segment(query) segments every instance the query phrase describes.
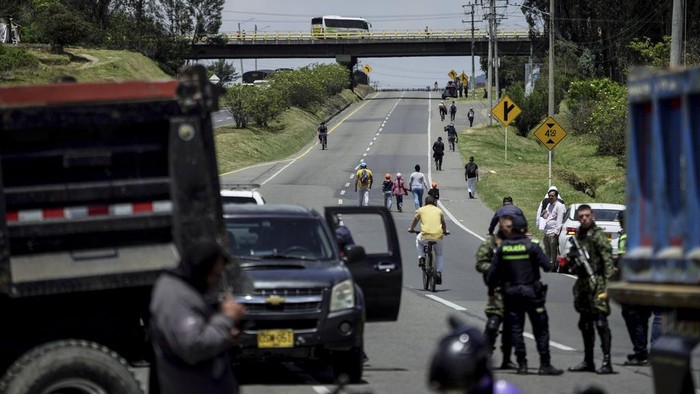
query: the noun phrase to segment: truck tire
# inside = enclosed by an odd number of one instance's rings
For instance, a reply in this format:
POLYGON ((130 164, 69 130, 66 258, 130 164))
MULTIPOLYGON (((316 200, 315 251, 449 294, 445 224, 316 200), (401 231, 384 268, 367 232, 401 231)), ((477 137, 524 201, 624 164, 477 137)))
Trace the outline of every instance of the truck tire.
POLYGON ((343 381, 355 384, 361 382, 363 372, 364 360, 364 353, 362 348, 360 345, 359 347, 355 347, 348 351, 334 352, 332 360, 333 372, 334 379, 337 381, 343 381))
POLYGON ((68 392, 78 394, 143 394, 143 389, 130 370, 126 361, 115 352, 97 343, 81 340, 62 340, 41 345, 26 353, 11 366, 0 381, 0 393, 13 394, 54 394, 68 392))

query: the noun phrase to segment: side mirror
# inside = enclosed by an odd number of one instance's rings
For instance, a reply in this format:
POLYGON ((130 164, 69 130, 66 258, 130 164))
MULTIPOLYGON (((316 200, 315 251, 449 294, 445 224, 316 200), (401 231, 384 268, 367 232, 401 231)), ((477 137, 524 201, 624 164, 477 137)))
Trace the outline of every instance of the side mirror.
POLYGON ((357 245, 349 245, 344 248, 345 261, 348 263, 355 263, 364 260, 366 257, 366 253, 364 247, 357 245))

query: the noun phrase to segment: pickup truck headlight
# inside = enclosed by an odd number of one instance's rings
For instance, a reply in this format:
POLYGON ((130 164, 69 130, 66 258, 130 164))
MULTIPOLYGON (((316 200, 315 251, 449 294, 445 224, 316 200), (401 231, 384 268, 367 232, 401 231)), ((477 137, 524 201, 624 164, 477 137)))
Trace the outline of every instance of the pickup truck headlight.
POLYGON ((340 310, 352 308, 355 306, 355 302, 354 285, 352 280, 346 280, 333 286, 331 293, 330 307, 330 311, 332 312, 340 310))

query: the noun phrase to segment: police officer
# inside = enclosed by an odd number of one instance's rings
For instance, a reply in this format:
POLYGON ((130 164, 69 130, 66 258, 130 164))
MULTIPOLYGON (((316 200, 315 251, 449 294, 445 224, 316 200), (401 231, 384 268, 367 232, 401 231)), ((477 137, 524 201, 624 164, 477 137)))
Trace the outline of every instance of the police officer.
POLYGON ((540 282, 540 268, 546 271, 550 266, 547 258, 540 246, 531 242, 526 236, 527 228, 527 221, 521 216, 503 215, 501 221, 501 227, 506 228, 511 227, 512 234, 510 238, 503 241, 497 249, 491 266, 487 272, 486 278, 490 294, 494 294, 496 287, 501 286, 503 290, 506 318, 506 324, 510 325, 512 341, 518 363, 517 374, 527 374, 528 370, 525 345, 523 335, 525 313, 529 316, 533 328, 540 357, 540 367, 538 373, 542 375, 560 375, 564 371, 554 368, 551 364, 549 349, 548 315, 545 308, 546 286, 540 282))
MULTIPOLYGON (((492 352, 495 347, 499 329, 504 317, 504 309, 502 289, 498 287, 494 289, 493 295, 489 295, 487 304, 485 310, 487 321, 483 336, 489 344, 492 352)), ((503 239, 507 239, 511 234, 512 225, 506 227, 501 224, 496 235, 490 236, 485 240, 479 248, 476 255, 476 270, 480 273, 485 275, 491 265, 496 250, 500 245, 503 239)), ((502 363, 500 369, 516 369, 517 367, 511 360, 511 352, 512 348, 510 326, 504 323, 503 330, 503 335, 501 339, 501 348, 503 355, 502 363)))
POLYGON ((581 247, 587 251, 590 267, 593 273, 593 279, 589 277, 585 267, 575 264, 575 256, 570 253, 567 257, 567 263, 578 277, 574 285, 574 308, 580 315, 578 326, 582 333, 584 346, 584 361, 568 370, 574 372, 596 372, 600 374, 613 374, 611 359, 611 332, 608 324, 607 317, 610 313, 610 308, 606 293, 608 279, 613 275, 612 248, 604 231, 595 224, 595 217, 590 206, 585 204, 578 207, 576 214, 581 226, 575 236, 581 247), (600 338, 603 355, 603 365, 596 371, 593 359, 593 352, 595 336, 594 326, 600 338))

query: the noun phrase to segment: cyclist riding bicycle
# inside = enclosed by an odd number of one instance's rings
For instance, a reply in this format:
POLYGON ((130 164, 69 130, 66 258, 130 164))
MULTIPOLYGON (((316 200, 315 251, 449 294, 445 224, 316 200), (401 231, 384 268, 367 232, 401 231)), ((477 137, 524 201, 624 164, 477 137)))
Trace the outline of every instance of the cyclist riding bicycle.
POLYGON ((437 273, 436 284, 442 284, 443 256, 442 238, 448 233, 443 213, 441 209, 436 206, 436 199, 429 195, 425 200, 425 205, 417 210, 413 221, 407 232, 413 232, 416 226, 420 221, 421 227, 421 231, 416 237, 416 249, 418 254, 419 266, 422 269, 425 265, 425 256, 424 247, 430 242, 435 242, 434 249, 437 256, 437 273))
POLYGON ((324 120, 323 120, 318 128, 319 138, 319 142, 321 145, 322 149, 325 149, 327 146, 327 138, 328 130, 324 120))

